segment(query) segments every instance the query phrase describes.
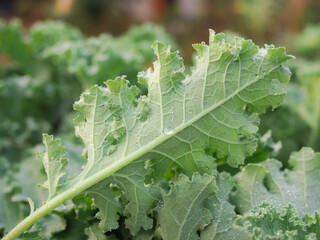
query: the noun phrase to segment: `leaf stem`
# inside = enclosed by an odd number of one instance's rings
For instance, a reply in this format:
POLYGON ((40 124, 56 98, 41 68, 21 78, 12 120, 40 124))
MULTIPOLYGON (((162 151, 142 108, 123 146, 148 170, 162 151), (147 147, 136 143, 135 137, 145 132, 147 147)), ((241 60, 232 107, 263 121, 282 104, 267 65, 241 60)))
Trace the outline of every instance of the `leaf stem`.
MULTIPOLYGON (((51 199, 44 205, 39 208, 22 221, 11 230, 2 240, 13 240, 21 234, 25 230, 32 226, 36 221, 44 216, 49 213, 64 202, 68 200, 97 183, 103 180, 115 172, 146 153, 155 147, 151 144, 144 147, 138 151, 128 156, 117 161, 105 168, 99 172, 89 177, 82 180, 75 181, 76 183, 67 189, 51 199)), ((170 137, 169 135, 164 135, 156 140, 156 144, 162 143, 170 137)))
POLYGON ((55 198, 52 199, 32 213, 27 217, 11 230, 8 234, 4 236, 3 240, 12 240, 19 236, 22 232, 32 226, 37 220, 41 218, 47 214, 74 195, 78 193, 74 192, 70 192, 70 190, 67 190, 60 195, 55 198))
POLYGON ((94 175, 83 180, 79 181, 66 190, 60 193, 56 196, 51 199, 44 205, 37 209, 12 229, 2 240, 13 240, 20 235, 24 231, 32 226, 36 221, 44 216, 49 213, 64 202, 72 198, 86 189, 97 183, 101 181, 115 172, 136 158, 127 159, 129 158, 125 158, 118 161, 101 171, 94 175))

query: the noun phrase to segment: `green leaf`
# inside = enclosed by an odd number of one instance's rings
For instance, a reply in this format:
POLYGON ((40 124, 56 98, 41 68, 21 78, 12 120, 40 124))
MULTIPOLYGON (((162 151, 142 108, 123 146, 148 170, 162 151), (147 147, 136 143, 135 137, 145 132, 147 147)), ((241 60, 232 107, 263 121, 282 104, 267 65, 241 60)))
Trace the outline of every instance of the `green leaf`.
POLYGON ((153 230, 149 230, 147 231, 140 231, 134 238, 134 240, 151 240, 158 239, 154 236, 154 232, 153 230))
MULTIPOLYGON (((271 130, 269 130, 262 136, 259 135, 261 134, 257 134, 258 141, 258 145, 256 150, 251 156, 246 158, 245 161, 244 165, 246 165, 250 163, 257 163, 262 162, 272 157, 277 156, 282 147, 282 143, 280 141, 276 142, 273 139, 271 135, 271 130)), ((234 175, 240 171, 241 171, 241 168, 235 168, 231 167, 225 163, 221 165, 221 161, 223 163, 220 159, 217 163, 218 166, 217 169, 220 172, 224 172, 224 171, 229 173, 232 175, 234 175)))
POLYGON ((34 68, 32 65, 32 61, 29 60, 35 60, 32 51, 32 47, 30 41, 24 40, 24 31, 19 20, 15 20, 8 23, 10 24, 6 24, 0 20, 0 52, 5 53, 12 59, 18 62, 26 71, 28 67, 32 69, 34 68))
POLYGON ((233 202, 236 203, 237 208, 242 214, 260 205, 264 202, 266 202, 278 208, 291 204, 301 216, 308 213, 320 212, 320 189, 317 185, 320 174, 320 154, 315 152, 310 148, 302 148, 299 152, 293 153, 290 158, 289 163, 291 170, 280 171, 281 164, 278 160, 271 159, 259 164, 250 164, 244 167, 242 172, 236 175, 235 178, 237 183, 235 192, 233 198, 233 202))
MULTIPOLYGON (((94 220, 93 222, 93 217, 80 219, 74 213, 73 209, 70 211, 66 212, 66 211, 62 212, 60 207, 59 211, 58 213, 57 208, 54 212, 58 214, 62 217, 66 223, 66 227, 62 232, 61 230, 52 234, 54 235, 49 239, 56 240, 67 240, 71 239, 84 240, 88 239, 88 237, 85 233, 85 229, 88 228, 94 224, 96 224, 94 220)), ((90 212, 89 210, 87 214, 88 215, 81 215, 81 217, 88 217, 90 212)), ((59 223, 52 222, 53 225, 58 225, 59 223)))
POLYGON ((139 91, 134 87, 127 87, 127 83, 122 77, 106 82, 107 88, 95 86, 84 93, 75 105, 75 109, 83 114, 75 120, 77 133, 84 141, 88 158, 88 163, 84 171, 84 175, 90 175, 106 167, 120 159, 131 159, 139 157, 146 159, 152 159, 151 163, 152 167, 158 169, 154 173, 159 177, 163 177, 171 167, 178 167, 191 176, 194 171, 204 172, 206 168, 213 168, 212 161, 205 153, 205 149, 216 152, 218 157, 228 157, 227 161, 233 167, 243 162, 244 158, 252 153, 256 146, 256 140, 253 135, 257 130, 258 117, 255 113, 249 115, 245 110, 262 112, 269 105, 276 107, 283 99, 284 95, 283 82, 287 82, 290 75, 283 63, 291 57, 286 56, 283 49, 271 48, 260 50, 250 41, 243 41, 239 40, 235 46, 231 46, 223 42, 223 34, 215 35, 211 31, 210 48, 204 44, 194 45, 199 54, 197 63, 190 76, 185 76, 181 58, 175 53, 171 53, 163 44, 157 43, 153 47, 159 59, 154 63, 154 70, 140 75, 149 85, 149 93, 147 97, 143 97, 136 101, 135 96, 139 91), (136 111, 137 106, 146 103, 149 114, 146 119, 138 119, 136 111))
POLYGON ((41 230, 41 233, 40 231, 39 235, 48 239, 50 239, 56 233, 64 231, 66 228, 66 219, 61 216, 60 216, 57 214, 48 214, 42 218, 33 226, 31 230, 41 230))
POLYGON ((45 179, 45 175, 42 172, 42 167, 39 159, 38 163, 34 161, 35 159, 27 158, 17 166, 13 166, 7 170, 3 174, 0 179, 0 202, 1 206, 7 206, 0 209, 0 229, 3 228, 5 232, 9 230, 26 217, 32 212, 33 204, 37 207, 41 205, 46 199, 46 194, 40 189, 36 187, 39 181, 43 181, 45 179))
POLYGON ((166 240, 181 239, 200 239, 196 232, 202 229, 210 223, 211 215, 210 211, 205 206, 205 200, 217 190, 214 177, 207 175, 201 176, 198 174, 194 174, 190 182, 188 177, 184 175, 179 176, 178 180, 173 182, 173 186, 168 194, 163 189, 161 192, 163 199, 163 203, 161 203, 157 210, 159 217, 158 219, 160 227, 162 238, 166 240))
POLYGON ((113 229, 117 229, 118 227, 118 222, 119 216, 117 213, 122 207, 122 206, 117 199, 116 200, 111 188, 106 183, 102 182, 95 185, 87 190, 86 192, 89 196, 94 198, 93 205, 93 207, 95 207, 99 209, 99 211, 96 215, 97 218, 101 220, 99 224, 99 226, 102 230, 103 232, 110 231, 113 229))
POLYGON ((10 229, 11 229, 26 216, 27 209, 22 205, 20 201, 16 201, 13 197, 16 193, 16 189, 13 184, 12 186, 10 180, 6 175, 0 178, 0 207, 1 205, 0 212, 0 229, 4 229, 4 232, 6 232, 10 229))
POLYGON ((247 239, 280 239, 278 240, 287 239, 295 239, 299 240, 310 239, 320 239, 319 229, 320 231, 320 217, 318 213, 315 214, 315 216, 307 215, 302 218, 300 218, 294 208, 290 205, 279 210, 276 208, 267 204, 263 204, 263 205, 247 213, 243 216, 239 216, 236 220, 234 224, 236 228, 248 234, 247 239))
POLYGON ((211 223, 205 229, 201 231, 201 240, 209 240, 216 239, 214 240, 225 239, 235 239, 239 240, 241 239, 246 240, 247 235, 242 232, 238 230, 233 228, 233 223, 236 218, 236 214, 234 210, 235 207, 229 202, 229 196, 235 184, 234 180, 230 175, 225 173, 220 173, 217 178, 217 185, 218 189, 216 193, 208 199, 205 206, 209 209, 212 215, 211 223))
POLYGON ((36 23, 31 27, 30 32, 30 38, 31 36, 33 46, 37 49, 35 50, 40 53, 44 51, 48 48, 56 44, 60 44, 65 41, 74 41, 81 40, 83 37, 79 30, 64 22, 55 21, 47 20, 36 23))
POLYGON ((46 180, 46 176, 43 170, 43 167, 41 163, 40 159, 31 158, 27 158, 19 164, 19 168, 11 173, 12 179, 12 183, 20 190, 14 195, 15 199, 19 199, 22 201, 26 202, 27 198, 31 198, 35 205, 35 207, 39 207, 47 199, 47 195, 41 188, 35 187, 38 183, 46 180))
MULTIPOLYGON (((57 149, 52 162, 42 154, 49 179, 49 188, 51 199, 43 206, 38 209, 27 219, 21 223, 8 235, 9 239, 34 222, 38 215, 48 213, 63 202, 88 189, 99 182, 114 177, 135 161, 139 163, 145 162, 145 166, 151 171, 147 178, 152 183, 164 178, 168 180, 173 171, 182 172, 190 178, 194 172, 213 174, 217 171, 211 153, 218 158, 225 158, 228 164, 235 167, 242 163, 246 157, 252 154, 257 145, 255 135, 258 129, 258 114, 264 112, 268 106, 277 107, 283 100, 285 93, 284 87, 291 75, 284 63, 292 57, 286 55, 284 48, 275 48, 271 45, 261 50, 249 40, 236 39, 234 46, 224 42, 224 34, 216 34, 210 30, 209 47, 205 43, 194 45, 199 55, 190 75, 186 75, 182 60, 176 52, 171 52, 169 48, 157 41, 153 46, 157 59, 154 63, 154 68, 139 74, 139 81, 148 83, 148 95, 137 98, 139 88, 132 86, 128 86, 128 82, 122 77, 107 81, 105 87, 94 86, 82 94, 79 101, 73 107, 81 114, 75 119, 76 131, 85 144, 84 157, 88 160, 79 176, 57 188, 60 177, 64 171, 66 162, 62 148, 57 140, 49 139, 57 149), (51 169, 55 164, 58 168, 51 169)), ((134 173, 130 178, 136 183, 124 188, 125 193, 121 198, 129 200, 123 212, 127 218, 126 225, 135 232, 139 230, 139 225, 144 228, 151 227, 150 220, 147 215, 152 204, 149 191, 153 188, 141 188, 144 195, 135 202, 131 191, 144 183, 143 177, 136 177, 134 173), (139 215, 139 221, 133 220, 139 215), (138 224, 135 230, 133 224, 138 224)), ((131 172, 139 171, 132 165, 131 172)), ((52 154, 50 147, 46 152, 52 154)), ((123 178, 119 183, 126 182, 123 178)))
POLYGON ((97 216, 101 221, 99 226, 105 231, 118 228, 118 224, 117 221, 119 217, 116 212, 122 213, 126 216, 125 225, 130 230, 133 235, 137 234, 141 227, 147 230, 153 227, 153 220, 148 215, 150 211, 160 199, 160 195, 159 186, 150 184, 148 185, 144 183, 148 172, 145 168, 143 162, 136 161, 115 173, 109 178, 87 190, 88 196, 94 197, 94 205, 100 209, 97 216), (127 202, 124 207, 123 205, 115 199, 120 197, 124 199, 120 202, 127 202), (120 193, 118 197, 113 192, 113 188, 117 188, 120 193))
POLYGON ((145 180, 149 172, 145 168, 143 162, 136 161, 131 164, 125 167, 113 174, 111 178, 105 181, 109 181, 117 186, 123 194, 122 195, 124 199, 128 202, 125 207, 123 213, 127 218, 125 221, 126 226, 131 232, 134 235, 139 231, 141 227, 147 230, 153 227, 153 220, 148 216, 151 210, 156 204, 160 198, 159 186, 154 184, 145 184, 145 180), (132 171, 133 168, 136 171, 132 171))
MULTIPOLYGON (((56 63, 58 67, 65 69, 70 73, 75 74, 82 81, 84 86, 89 87, 96 83, 100 84, 104 81, 108 79, 114 78, 121 74, 125 74, 130 77, 135 78, 136 74, 147 64, 153 62, 154 56, 150 47, 154 41, 158 40, 174 46, 176 45, 171 37, 167 35, 162 27, 152 24, 145 24, 140 26, 136 26, 132 28, 126 33, 121 36, 116 38, 104 33, 97 37, 93 37, 85 39, 71 40, 60 42, 47 49, 43 52, 43 57, 56 63)), ((136 82, 133 78, 131 83, 136 84, 136 82)))
POLYGON ((18 63, 19 65, 25 72, 33 74, 40 69, 38 65, 43 68, 45 66, 41 60, 41 54, 46 48, 63 41, 81 39, 81 35, 78 30, 65 23, 53 21, 45 21, 35 24, 31 27, 30 34, 26 33, 19 20, 15 19, 7 24, 0 22, 0 53, 6 53, 10 58, 10 59, 18 63))
POLYGON ((56 192, 61 177, 66 174, 67 169, 66 168, 69 160, 64 156, 66 155, 65 148, 61 144, 59 139, 55 139, 51 136, 44 134, 43 137, 43 142, 46 147, 45 151, 38 153, 38 156, 41 160, 44 166, 46 174, 48 179, 44 185, 49 191, 49 195, 48 199, 50 199, 56 192))
POLYGON ((28 232, 23 233, 20 237, 20 239, 27 240, 45 240, 46 238, 39 236, 40 232, 40 230, 36 231, 28 232))
MULTIPOLYGON (((265 106, 261 99, 255 101, 255 96, 250 95, 251 90, 245 89, 243 93, 235 88, 234 91, 239 91, 239 97, 235 100, 236 92, 230 100, 216 92, 221 103, 210 96, 203 96, 201 101, 212 102, 215 114, 210 112, 210 106, 199 105, 194 91, 196 82, 210 85, 210 80, 215 82, 216 75, 206 80, 199 75, 206 61, 210 62, 209 51, 215 51, 203 44, 196 47, 200 54, 197 65, 191 76, 185 76, 181 58, 176 53, 172 53, 161 44, 156 42, 154 49, 159 61, 155 63, 155 70, 139 74, 140 80, 149 83, 149 95, 138 100, 134 99, 139 90, 135 87, 128 87, 125 79, 121 77, 106 82, 107 88, 95 86, 84 93, 75 105, 75 109, 83 113, 75 121, 77 134, 82 138, 86 146, 85 151, 88 161, 83 173, 84 179, 97 172, 119 159, 128 157, 135 152, 139 154, 144 154, 139 161, 152 159, 149 164, 154 171, 153 176, 157 178, 166 176, 172 168, 179 168, 185 173, 191 175, 195 171, 211 173, 214 168, 214 162, 205 152, 206 148, 216 149, 219 156, 229 156, 229 164, 239 164, 256 146, 253 134, 257 129, 256 125, 257 119, 255 115, 249 115, 242 109, 246 105, 252 110, 262 111, 265 106), (232 114, 237 114, 236 122, 228 121, 227 125, 222 123, 223 119, 230 119, 232 114), (210 124, 222 130, 206 134, 210 124), (197 136, 198 141, 192 142, 192 136, 197 136), (138 149, 150 149, 148 153, 138 149), (229 132, 231 136, 222 133, 229 132), (174 149, 182 149, 178 151, 169 150, 174 149), (248 103, 251 97, 252 103, 248 103), (213 104, 218 102, 217 107, 213 104), (159 120, 158 116, 162 116, 159 120)), ((285 82, 289 75, 286 68, 280 63, 272 65, 269 58, 278 51, 283 54, 283 50, 271 48, 262 53, 249 41, 240 41, 233 51, 231 46, 222 42, 221 35, 214 36, 211 32, 211 44, 219 46, 230 59, 226 67, 234 63, 233 58, 245 58, 251 56, 252 65, 257 61, 268 68, 273 67, 270 74, 260 73, 272 86, 268 89, 261 90, 267 103, 276 106, 283 98, 282 82, 276 82, 274 76, 285 82), (242 56, 240 51, 244 51, 243 55, 248 54, 244 49, 251 47, 252 55, 242 56), (265 64, 259 54, 267 54, 269 50, 270 56, 264 58, 266 62, 265 64)), ((133 234, 137 232, 141 226, 147 229, 151 227, 150 219, 143 222, 144 217, 140 216, 130 219, 139 219, 140 225, 135 221, 131 226, 127 223, 133 234)), ((252 74, 253 85, 257 84, 258 76, 252 74)), ((152 197, 147 204, 140 204, 150 209, 152 197)), ((113 217, 109 219, 118 220, 113 206, 113 217)), ((234 72, 228 68, 224 71, 230 71, 230 78, 234 72)), ((108 225, 112 228, 116 227, 116 223, 108 225)), ((283 61, 289 59, 283 55, 283 61)), ((225 58, 216 60, 224 62, 225 58)), ((199 96, 206 92, 198 92, 199 96)), ((132 165, 129 169, 137 169, 132 165)), ((237 69, 238 63, 233 67, 237 69)))
POLYGON ((107 236, 105 235, 104 235, 103 231, 99 228, 97 223, 96 223, 91 226, 85 229, 85 233, 88 237, 88 240, 107 240, 107 236))

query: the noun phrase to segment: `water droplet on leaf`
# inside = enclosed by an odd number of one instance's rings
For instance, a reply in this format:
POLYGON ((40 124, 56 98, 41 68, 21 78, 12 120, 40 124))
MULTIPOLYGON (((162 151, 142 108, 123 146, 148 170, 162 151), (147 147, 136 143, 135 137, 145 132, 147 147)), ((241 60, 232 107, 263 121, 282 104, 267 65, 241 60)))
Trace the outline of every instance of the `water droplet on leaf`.
POLYGON ((164 134, 169 135, 170 135, 174 132, 173 131, 172 127, 168 126, 164 128, 164 134))

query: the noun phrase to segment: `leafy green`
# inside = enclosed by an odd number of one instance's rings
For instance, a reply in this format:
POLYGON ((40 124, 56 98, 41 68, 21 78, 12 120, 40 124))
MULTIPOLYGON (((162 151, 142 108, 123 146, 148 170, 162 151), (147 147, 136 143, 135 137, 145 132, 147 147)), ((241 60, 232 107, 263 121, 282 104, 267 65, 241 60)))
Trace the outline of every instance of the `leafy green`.
POLYGON ((203 230, 202 230, 200 235, 202 240, 208 240, 213 239, 217 240, 222 239, 246 239, 246 234, 232 227, 236 218, 236 214, 234 210, 235 206, 230 203, 229 198, 231 191, 235 186, 235 182, 231 176, 225 173, 221 173, 216 177, 217 185, 218 189, 214 195, 210 196, 206 202, 206 206, 210 211, 212 215, 211 221, 209 225, 203 230))
POLYGON ((43 142, 46 147, 46 151, 39 153, 38 156, 41 160, 44 166, 47 176, 47 182, 43 185, 48 188, 49 194, 48 200, 54 195, 57 189, 60 178, 66 173, 66 167, 69 160, 65 157, 66 153, 65 151, 65 147, 61 146, 60 140, 58 139, 53 140, 53 136, 45 134, 43 136, 43 142))
POLYGON ((272 159, 266 161, 259 164, 250 164, 244 167, 242 171, 235 176, 236 182, 236 190, 233 196, 233 201, 236 205, 239 212, 244 213, 260 205, 264 202, 269 203, 278 208, 283 207, 289 204, 293 206, 301 216, 307 213, 312 214, 319 211, 320 188, 317 187, 317 183, 320 175, 320 154, 315 152, 310 148, 304 148, 292 154, 289 161, 290 170, 280 171, 281 165, 279 161, 272 159))
POLYGON ((72 26, 54 21, 47 21, 33 25, 29 33, 24 31, 18 22, 0 23, 0 50, 6 60, 0 68, 0 119, 0 235, 7 239, 91 239, 144 239, 205 239, 319 239, 320 189, 318 185, 320 173, 320 154, 307 147, 291 154, 289 161, 280 162, 272 157, 283 160, 283 154, 308 143, 317 149, 319 130, 319 64, 316 60, 312 63, 302 60, 290 64, 293 71, 293 84, 286 86, 291 74, 285 63, 293 57, 286 55, 285 49, 267 45, 263 48, 256 47, 251 41, 230 35, 226 41, 224 35, 210 31, 209 46, 204 43, 193 45, 197 53, 194 66, 187 70, 180 55, 158 41, 152 45, 157 58, 151 69, 137 73, 147 66, 154 57, 148 48, 155 39, 171 42, 162 29, 151 25, 136 27, 124 35, 116 38, 108 34, 87 38, 72 26), (44 130, 58 133, 62 140, 43 134, 44 147, 25 150, 38 142, 39 134, 44 130), (69 105, 80 92, 84 91, 74 106, 76 113, 74 123, 77 139, 71 132, 72 126, 69 105), (264 136, 258 132, 259 115, 267 112, 263 126, 264 136), (289 93, 283 107, 273 111, 284 99, 287 89, 289 93), (275 136, 276 141, 283 140, 284 148, 281 153, 281 143, 271 140, 275 136), (42 182, 47 191, 35 187, 42 182), (33 157, 35 149, 39 150, 38 159, 33 157), (270 127, 275 135, 271 136, 270 127))
POLYGON ((175 42, 165 33, 163 28, 150 24, 138 26, 132 28, 124 35, 117 38, 112 37, 110 34, 101 34, 101 36, 84 39, 79 39, 78 41, 70 40, 58 43, 46 49, 43 53, 44 59, 50 59, 60 67, 65 68, 69 73, 74 74, 80 79, 84 88, 90 88, 94 83, 102 84, 105 80, 115 78, 121 74, 126 75, 130 78, 134 78, 139 70, 143 68, 147 63, 151 63, 154 57, 149 48, 155 40, 163 41, 171 45, 175 48, 175 42))
POLYGON ((16 189, 11 185, 9 185, 9 181, 11 181, 6 177, 4 177, 0 179, 0 201, 1 205, 0 212, 0 229, 10 229, 12 228, 20 221, 25 217, 25 210, 26 212, 25 206, 19 204, 19 201, 15 201, 13 197, 15 193, 16 189))
POLYGON ((320 114, 319 96, 320 62, 316 61, 311 62, 300 58, 290 65, 293 72, 293 78, 287 89, 288 93, 283 105, 273 112, 269 111, 262 119, 261 126, 261 131, 263 132, 271 129, 273 134, 273 138, 283 143, 280 152, 277 158, 282 161, 285 166, 287 166, 287 160, 292 151, 297 151, 304 146, 309 146, 318 151, 320 150, 319 140, 320 134, 319 128, 320 114))
POLYGON ((33 240, 45 240, 45 238, 44 238, 40 236, 39 237, 40 230, 37 231, 27 232, 26 232, 21 235, 20 238, 26 240, 30 239, 33 240))
POLYGON ((314 214, 316 216, 306 215, 301 219, 294 208, 290 205, 279 210, 266 203, 254 210, 247 213, 243 216, 238 217, 235 222, 235 228, 247 233, 247 239, 309 239, 319 239, 320 217, 318 213, 314 214))
POLYGON ((90 227, 86 228, 85 231, 86 235, 88 235, 88 239, 91 240, 107 240, 107 238, 104 234, 102 230, 98 227, 98 224, 95 224, 90 227))
POLYGON ((206 175, 202 176, 198 175, 194 175, 190 181, 187 176, 180 176, 178 180, 174 182, 169 194, 162 191, 163 202, 160 202, 160 205, 157 210, 159 217, 159 223, 161 227, 161 234, 163 239, 200 239, 197 236, 197 231, 202 229, 210 223, 211 215, 209 209, 205 208, 205 200, 217 190, 214 179, 214 177, 206 175))
POLYGON ((61 216, 60 216, 57 214, 48 214, 41 219, 32 227, 31 232, 32 232, 33 228, 36 232, 39 228, 41 231, 39 232, 39 236, 42 237, 48 238, 52 238, 55 233, 60 232, 66 229, 66 219, 61 216))
MULTIPOLYGON (((215 157, 235 168, 256 150, 257 142, 256 134, 259 121, 258 114, 263 113, 268 106, 277 107, 283 100, 285 93, 285 85, 289 80, 290 72, 284 63, 292 56, 287 56, 284 48, 277 48, 270 46, 260 49, 249 40, 236 39, 233 45, 226 43, 223 34, 216 34, 210 30, 209 47, 204 43, 193 45, 198 54, 190 75, 186 75, 182 59, 177 52, 171 52, 169 48, 157 41, 153 46, 157 58, 152 69, 139 73, 139 83, 148 85, 148 95, 137 96, 140 90, 135 86, 130 86, 124 76, 105 82, 105 86, 100 87, 96 85, 84 92, 74 106, 80 115, 75 119, 76 133, 84 142, 83 156, 88 160, 75 179, 69 179, 69 172, 63 182, 60 178, 66 171, 65 149, 60 146, 60 142, 45 134, 46 151, 40 154, 48 177, 49 197, 45 205, 37 209, 8 234, 5 239, 9 239, 16 236, 35 222, 39 215, 43 216, 53 210, 65 201, 70 199, 80 193, 92 198, 92 208, 98 208, 98 212, 95 216, 100 220, 98 226, 104 232, 118 227, 119 214, 124 217, 124 225, 132 235, 142 236, 155 228, 151 213, 162 197, 164 201, 164 208, 158 207, 160 225, 166 224, 173 195, 180 190, 179 185, 189 186, 192 191, 189 196, 198 196, 195 191, 213 181, 216 174, 215 157), (170 190, 168 195, 160 191, 163 181, 173 179, 176 172, 185 174, 178 181, 178 185, 170 190), (191 183, 187 178, 192 178, 191 183)), ((181 195, 180 199, 186 200, 193 212, 202 215, 199 219, 189 219, 185 222, 176 222, 181 228, 181 236, 196 238, 198 229, 202 229, 211 223, 212 214, 218 209, 208 207, 200 212, 193 206, 202 206, 202 201, 214 194, 214 188, 212 184, 212 190, 205 190, 196 203, 192 203, 193 198, 185 198, 186 192, 181 195), (196 230, 186 228, 185 224, 196 224, 196 230)), ((169 230, 160 226, 161 235, 171 238, 169 230)), ((216 234, 223 236, 223 227, 218 224, 216 234)), ((230 213, 231 219, 221 218, 230 225, 234 216, 230 213)), ((231 206, 219 200, 220 204, 230 210, 231 206)), ((96 224, 86 229, 89 235, 96 224)), ((182 211, 180 216, 189 217, 182 211)), ((218 197, 227 195, 220 192, 218 197)))

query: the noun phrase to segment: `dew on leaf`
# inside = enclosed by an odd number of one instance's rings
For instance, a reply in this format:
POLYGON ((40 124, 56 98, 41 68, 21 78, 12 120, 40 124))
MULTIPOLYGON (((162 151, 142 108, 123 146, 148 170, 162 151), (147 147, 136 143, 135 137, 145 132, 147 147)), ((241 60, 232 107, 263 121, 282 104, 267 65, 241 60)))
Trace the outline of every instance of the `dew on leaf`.
POLYGON ((173 128, 169 126, 168 126, 164 128, 164 134, 169 135, 171 135, 173 132, 173 128))

